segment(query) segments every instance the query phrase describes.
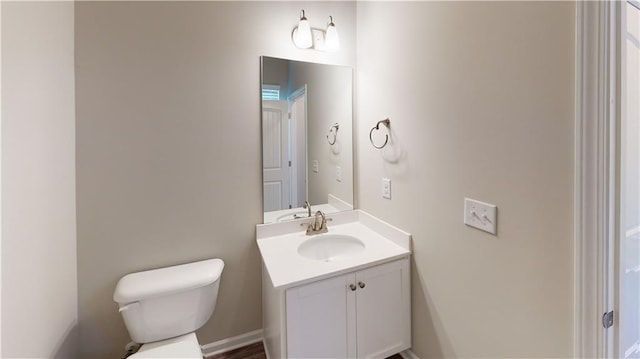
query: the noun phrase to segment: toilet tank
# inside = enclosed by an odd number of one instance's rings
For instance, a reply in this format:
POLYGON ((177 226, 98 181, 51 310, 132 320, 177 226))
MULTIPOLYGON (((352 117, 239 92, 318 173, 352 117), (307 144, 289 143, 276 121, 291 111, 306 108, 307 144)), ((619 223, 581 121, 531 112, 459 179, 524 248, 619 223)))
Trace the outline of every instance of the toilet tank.
POLYGON ((119 309, 132 340, 138 343, 147 343, 166 339, 193 332, 203 326, 210 318, 215 308, 221 275, 225 263, 220 259, 210 259, 202 261, 169 267, 128 274, 119 280, 114 295, 114 299, 119 305, 119 309))

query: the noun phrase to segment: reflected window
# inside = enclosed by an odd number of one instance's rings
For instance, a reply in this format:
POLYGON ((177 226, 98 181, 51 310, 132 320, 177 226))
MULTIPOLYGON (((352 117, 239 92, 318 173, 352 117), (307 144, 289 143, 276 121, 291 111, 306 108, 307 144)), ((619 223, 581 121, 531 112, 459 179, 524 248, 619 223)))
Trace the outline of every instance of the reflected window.
POLYGON ((276 101, 280 100, 280 86, 278 85, 274 85, 264 84, 262 87, 262 100, 265 101, 271 100, 276 101))

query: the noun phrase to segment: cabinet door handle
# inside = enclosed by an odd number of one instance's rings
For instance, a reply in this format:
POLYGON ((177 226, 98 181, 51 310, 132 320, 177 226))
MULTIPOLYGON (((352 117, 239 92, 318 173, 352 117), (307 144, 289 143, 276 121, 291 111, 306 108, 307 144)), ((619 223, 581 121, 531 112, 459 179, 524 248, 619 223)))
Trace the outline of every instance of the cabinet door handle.
POLYGON ((365 283, 361 282, 358 282, 358 286, 361 288, 365 288, 365 283))
POLYGON ((355 284, 350 284, 349 287, 352 291, 355 291, 357 289, 355 284))

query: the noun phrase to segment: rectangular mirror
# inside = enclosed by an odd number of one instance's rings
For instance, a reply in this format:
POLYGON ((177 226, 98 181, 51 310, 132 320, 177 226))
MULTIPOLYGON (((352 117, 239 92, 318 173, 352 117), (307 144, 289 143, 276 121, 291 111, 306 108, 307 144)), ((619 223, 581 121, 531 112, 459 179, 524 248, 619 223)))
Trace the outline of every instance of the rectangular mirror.
POLYGON ((262 146, 264 224, 312 216, 319 210, 329 213, 353 209, 353 161, 352 128, 353 101, 352 96, 352 69, 348 67, 303 62, 262 56, 261 62, 262 146))

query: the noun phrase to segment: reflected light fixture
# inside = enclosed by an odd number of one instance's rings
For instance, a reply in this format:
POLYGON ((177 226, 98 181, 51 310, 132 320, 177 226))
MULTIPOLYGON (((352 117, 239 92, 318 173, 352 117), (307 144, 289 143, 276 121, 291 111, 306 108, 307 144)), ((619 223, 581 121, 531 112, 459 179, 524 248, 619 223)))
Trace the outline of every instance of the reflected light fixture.
POLYGON ((300 21, 297 27, 293 31, 292 38, 294 43, 296 47, 304 49, 312 47, 312 35, 311 28, 305 14, 304 10, 301 10, 301 14, 300 21))
POLYGON ((340 43, 337 30, 334 23, 333 24, 332 16, 329 16, 329 20, 325 36, 325 46, 327 51, 337 51, 340 47, 340 43))

